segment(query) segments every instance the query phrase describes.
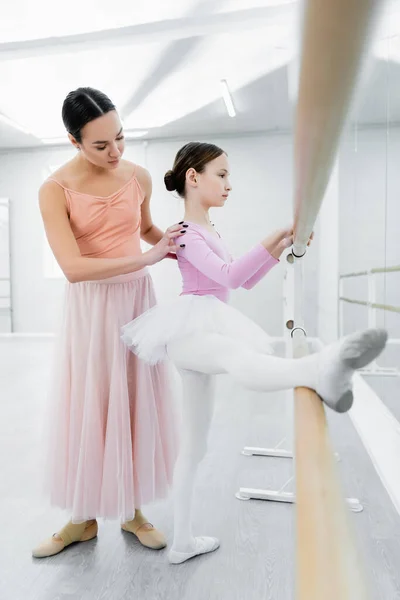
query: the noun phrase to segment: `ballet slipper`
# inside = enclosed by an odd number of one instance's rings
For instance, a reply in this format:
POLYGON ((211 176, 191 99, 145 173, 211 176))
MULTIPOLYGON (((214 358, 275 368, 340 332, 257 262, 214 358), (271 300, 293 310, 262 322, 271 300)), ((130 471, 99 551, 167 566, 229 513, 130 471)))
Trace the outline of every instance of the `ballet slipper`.
POLYGON ((89 541, 97 536, 98 530, 98 525, 96 519, 79 524, 74 524, 70 522, 57 533, 50 538, 40 543, 32 552, 33 557, 38 558, 43 558, 52 556, 57 554, 73 543, 89 541), (61 539, 54 538, 57 534, 61 539))
POLYGON ((165 536, 150 523, 146 522, 146 523, 139 524, 133 520, 120 525, 123 530, 136 536, 142 545, 148 548, 158 550, 165 548, 167 544, 165 536))
POLYGON ((371 329, 354 333, 322 350, 318 356, 319 366, 318 381, 316 387, 316 392, 330 408, 339 413, 347 412, 351 407, 353 403, 352 378, 355 370, 363 368, 380 355, 386 345, 388 337, 386 330, 380 329, 371 329))
POLYGON ((197 556, 212 552, 218 549, 220 545, 218 538, 206 537, 196 537, 194 539, 193 550, 187 552, 177 551, 172 549, 169 553, 168 557, 170 564, 180 564, 197 556))

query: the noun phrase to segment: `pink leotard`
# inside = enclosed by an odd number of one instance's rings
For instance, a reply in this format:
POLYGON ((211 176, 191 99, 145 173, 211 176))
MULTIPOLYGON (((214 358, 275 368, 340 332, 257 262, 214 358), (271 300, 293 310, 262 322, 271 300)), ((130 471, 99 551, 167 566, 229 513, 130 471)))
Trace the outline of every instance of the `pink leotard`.
POLYGON ((253 288, 269 271, 279 261, 270 255, 263 245, 259 244, 238 259, 233 260, 223 240, 217 233, 213 234, 200 225, 185 221, 188 226, 185 235, 177 239, 178 248, 177 252, 178 262, 182 277, 183 285, 182 295, 213 295, 222 301, 227 303, 229 296, 229 290, 241 287, 248 289, 253 288), (185 244, 185 248, 180 248, 179 244, 185 244))

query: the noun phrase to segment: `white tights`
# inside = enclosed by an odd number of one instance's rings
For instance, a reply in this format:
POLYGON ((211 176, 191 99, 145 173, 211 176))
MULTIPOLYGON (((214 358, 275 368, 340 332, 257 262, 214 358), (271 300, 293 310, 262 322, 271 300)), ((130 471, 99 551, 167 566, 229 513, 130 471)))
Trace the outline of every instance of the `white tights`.
POLYGON ((204 332, 195 334, 173 342, 168 345, 168 355, 179 369, 199 372, 207 375, 222 374, 228 374, 238 383, 251 390, 269 392, 283 390, 301 386, 315 389, 317 382, 317 363, 315 355, 308 356, 302 359, 285 359, 257 352, 245 346, 236 340, 220 334, 204 332))
MULTIPOLYGON (((209 551, 204 544, 212 538, 194 538, 191 529, 191 511, 193 490, 197 469, 207 450, 207 441, 214 408, 214 375, 227 373, 238 383, 251 390, 267 392, 291 389, 297 387, 307 387, 316 390, 330 406, 339 411, 337 400, 351 393, 351 380, 354 370, 367 364, 381 352, 386 342, 386 332, 370 330, 349 337, 326 348, 320 353, 297 359, 285 359, 259 353, 224 335, 203 332, 172 341, 167 348, 168 355, 180 372, 183 384, 183 429, 180 452, 174 474, 174 539, 171 554, 175 553, 175 560, 184 560, 185 552, 189 557, 198 553, 200 541, 204 552, 209 551)), ((209 541, 209 548, 215 549, 215 544, 209 541)))
POLYGON ((268 355, 257 353, 243 347, 240 343, 219 334, 202 333, 171 342, 168 347, 168 354, 180 372, 183 385, 183 427, 180 452, 174 472, 174 539, 172 549, 183 552, 190 552, 194 544, 194 538, 191 529, 191 511, 193 491, 197 469, 207 450, 207 441, 214 408, 214 400, 215 374, 229 373, 237 382, 249 389, 259 391, 275 391, 300 386, 315 387, 317 375, 316 361, 314 355, 300 360, 292 359, 283 359, 268 355))

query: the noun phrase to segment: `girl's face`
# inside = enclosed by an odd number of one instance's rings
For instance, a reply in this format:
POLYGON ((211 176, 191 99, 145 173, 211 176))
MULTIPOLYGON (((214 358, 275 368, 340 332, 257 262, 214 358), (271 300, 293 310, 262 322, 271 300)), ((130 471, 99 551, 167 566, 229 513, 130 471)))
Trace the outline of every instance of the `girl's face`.
POLYGON ((109 170, 117 168, 125 148, 122 126, 118 115, 116 111, 111 111, 85 125, 82 130, 82 142, 78 144, 74 138, 70 135, 70 139, 74 145, 79 147, 82 155, 91 163, 98 167, 109 170))
POLYGON ((208 163, 202 173, 195 173, 191 182, 191 187, 193 186, 203 206, 207 208, 224 206, 227 199, 232 188, 229 179, 229 166, 226 154, 222 154, 217 158, 208 163))

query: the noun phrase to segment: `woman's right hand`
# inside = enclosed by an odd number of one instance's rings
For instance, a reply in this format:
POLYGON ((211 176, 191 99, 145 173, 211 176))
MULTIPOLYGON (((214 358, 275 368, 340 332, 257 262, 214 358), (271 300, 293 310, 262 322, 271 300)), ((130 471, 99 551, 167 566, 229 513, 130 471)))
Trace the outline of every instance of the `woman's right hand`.
POLYGON ((176 245, 177 238, 183 237, 186 232, 182 223, 179 223, 168 228, 159 242, 155 246, 145 253, 147 261, 146 261, 149 266, 157 263, 165 258, 169 253, 175 253, 180 244, 176 245))

